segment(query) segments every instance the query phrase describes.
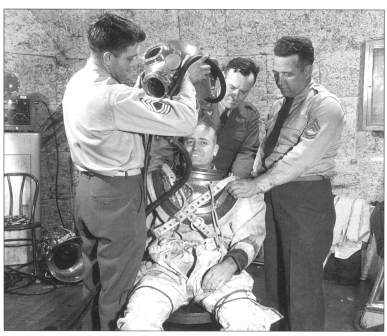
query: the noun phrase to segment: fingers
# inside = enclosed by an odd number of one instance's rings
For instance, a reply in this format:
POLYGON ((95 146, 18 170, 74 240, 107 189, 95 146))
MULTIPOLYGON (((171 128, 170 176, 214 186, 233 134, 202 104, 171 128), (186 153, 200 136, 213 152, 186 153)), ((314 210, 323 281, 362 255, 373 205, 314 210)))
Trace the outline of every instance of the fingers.
POLYGON ((220 290, 227 281, 227 277, 222 273, 217 272, 213 269, 210 269, 205 275, 203 278, 202 283, 202 288, 204 292, 213 292, 217 290, 220 290))
POLYGON ((243 190, 242 185, 240 182, 241 181, 233 181, 227 184, 226 189, 234 198, 238 198, 238 196, 242 191, 243 190))
POLYGON ((203 62, 204 62, 209 58, 209 54, 206 54, 202 56, 200 60, 203 62))
POLYGON ((229 183, 226 187, 226 190, 235 198, 241 198, 250 197, 259 192, 259 188, 258 190, 257 187, 254 182, 247 180, 236 180, 238 181, 233 181, 229 183))
POLYGON ((192 83, 197 83, 207 79, 211 72, 211 66, 203 62, 208 58, 208 55, 204 55, 190 66, 188 70, 189 76, 190 79, 192 83))
POLYGON ((202 74, 201 72, 202 78, 202 80, 204 80, 206 79, 209 74, 210 76, 211 70, 211 66, 205 63, 206 59, 207 60, 209 56, 208 54, 206 55, 204 55, 196 62, 200 63, 200 67, 202 74))
POLYGON ((215 274, 208 272, 203 279, 202 283, 202 287, 204 292, 211 292, 216 291, 220 282, 220 279, 214 275, 215 274))
POLYGON ((142 83, 141 85, 142 78, 142 74, 138 76, 136 80, 136 83, 134 84, 134 88, 142 88, 142 83))

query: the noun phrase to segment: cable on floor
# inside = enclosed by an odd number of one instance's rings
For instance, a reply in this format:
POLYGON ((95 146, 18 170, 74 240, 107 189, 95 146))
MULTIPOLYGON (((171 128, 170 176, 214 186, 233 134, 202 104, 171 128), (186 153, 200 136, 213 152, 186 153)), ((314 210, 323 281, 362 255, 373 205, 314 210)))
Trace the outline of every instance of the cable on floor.
POLYGON ((5 266, 4 275, 4 281, 5 279, 4 288, 4 293, 10 294, 27 296, 47 294, 56 290, 57 286, 54 281, 37 276, 22 272, 7 266, 5 266), (52 288, 44 292, 34 293, 28 293, 18 292, 18 290, 25 288, 36 282, 38 279, 40 282, 47 283, 53 286, 52 288))

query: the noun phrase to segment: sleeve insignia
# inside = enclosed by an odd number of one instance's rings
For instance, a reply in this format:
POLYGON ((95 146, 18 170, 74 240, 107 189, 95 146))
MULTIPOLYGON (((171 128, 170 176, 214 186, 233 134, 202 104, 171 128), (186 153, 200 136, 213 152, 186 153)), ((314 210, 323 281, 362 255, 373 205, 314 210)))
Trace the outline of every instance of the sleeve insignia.
POLYGON ((140 98, 140 100, 145 106, 148 110, 158 113, 164 114, 168 114, 171 110, 171 106, 162 102, 149 99, 140 98))
POLYGON ((316 119, 304 129, 304 131, 303 136, 308 139, 314 139, 317 135, 320 130, 320 125, 318 124, 318 120, 316 119))

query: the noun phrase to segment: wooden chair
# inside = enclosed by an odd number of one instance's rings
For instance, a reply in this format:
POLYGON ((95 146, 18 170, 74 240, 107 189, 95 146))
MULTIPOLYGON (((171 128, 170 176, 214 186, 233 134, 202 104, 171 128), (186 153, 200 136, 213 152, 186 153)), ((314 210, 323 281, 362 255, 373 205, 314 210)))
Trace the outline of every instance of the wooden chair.
MULTIPOLYGON (((39 183, 36 177, 28 173, 5 173, 4 176, 7 181, 9 191, 7 195, 9 205, 8 210, 4 201, 5 218, 4 225, 4 235, 9 237, 4 239, 4 247, 16 249, 24 248, 24 252, 28 253, 28 247, 31 247, 32 253, 31 260, 26 256, 27 261, 20 263, 4 264, 4 266, 11 267, 15 269, 20 269, 32 264, 34 277, 37 273, 37 247, 40 241, 37 241, 36 230, 41 227, 41 223, 35 221, 35 213, 39 190, 39 183), (20 182, 20 188, 17 187, 20 182), (21 232, 26 231, 26 233, 21 232)), ((4 187, 4 194, 6 194, 6 184, 4 187)))
POLYGON ((212 314, 208 312, 201 306, 193 302, 189 304, 181 307, 171 314, 167 320, 164 324, 164 330, 169 331, 219 331, 221 327, 212 314))

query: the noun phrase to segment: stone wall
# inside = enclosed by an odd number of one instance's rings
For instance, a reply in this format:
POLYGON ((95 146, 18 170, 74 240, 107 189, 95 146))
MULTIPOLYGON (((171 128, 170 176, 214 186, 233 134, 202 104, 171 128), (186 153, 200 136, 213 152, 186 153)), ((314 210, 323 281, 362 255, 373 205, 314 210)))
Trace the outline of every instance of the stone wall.
MULTIPOLYGON (((279 92, 275 85, 271 72, 273 56, 273 45, 276 39, 284 35, 304 35, 310 37, 315 47, 316 57, 314 68, 314 79, 339 97, 346 115, 347 122, 342 138, 335 175, 333 179, 334 193, 338 195, 343 194, 372 201, 384 199, 384 132, 370 132, 358 131, 357 122, 360 110, 362 46, 366 41, 384 39, 384 11, 367 10, 107 10, 131 19, 140 24, 148 36, 142 47, 142 52, 162 40, 181 39, 191 42, 213 57, 217 58, 221 66, 235 56, 252 57, 261 68, 257 82, 248 99, 258 107, 261 115, 261 135, 269 109, 279 92)), ((17 76, 20 81, 19 95, 35 94, 39 101, 37 105, 37 129, 42 135, 41 176, 42 198, 42 223, 47 232, 59 230, 62 216, 65 227, 73 229, 71 216, 77 176, 70 158, 68 146, 63 127, 61 103, 66 84, 70 77, 85 64, 88 54, 84 34, 86 26, 106 10, 21 10, 4 10, 4 70, 17 76)), ((137 73, 130 80, 135 80, 137 73)))

